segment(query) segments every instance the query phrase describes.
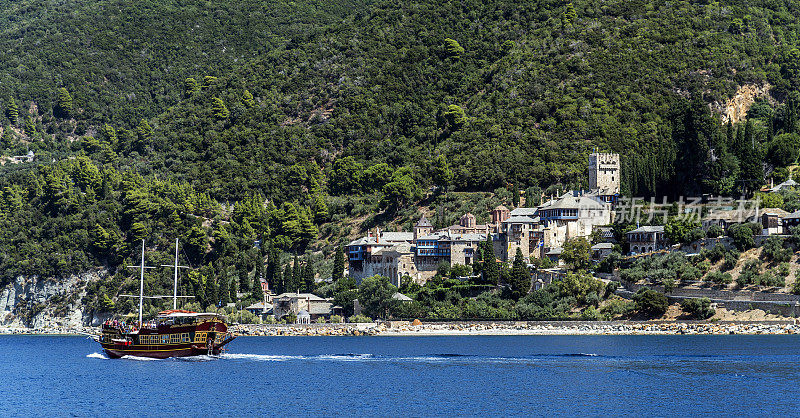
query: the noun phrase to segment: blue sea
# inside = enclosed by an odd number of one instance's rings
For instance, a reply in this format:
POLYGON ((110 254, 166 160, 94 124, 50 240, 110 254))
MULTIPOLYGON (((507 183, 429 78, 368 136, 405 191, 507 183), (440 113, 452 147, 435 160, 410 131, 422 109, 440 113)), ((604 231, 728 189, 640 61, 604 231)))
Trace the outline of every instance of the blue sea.
POLYGON ((219 357, 155 360, 137 358, 107 359, 94 341, 79 337, 27 336, 0 336, 0 416, 451 416, 517 415, 536 416, 614 415, 651 416, 721 415, 800 415, 800 336, 729 336, 496 336, 422 337, 242 337, 230 344, 228 352, 219 357))

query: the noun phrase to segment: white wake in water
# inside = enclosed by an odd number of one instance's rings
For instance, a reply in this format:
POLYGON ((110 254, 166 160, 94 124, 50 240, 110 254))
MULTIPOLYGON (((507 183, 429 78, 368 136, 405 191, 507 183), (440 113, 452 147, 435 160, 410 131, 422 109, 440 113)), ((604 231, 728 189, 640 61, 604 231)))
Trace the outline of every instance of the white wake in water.
MULTIPOLYGON (((220 358, 230 360, 244 360, 266 362, 304 361, 317 362, 370 362, 393 363, 424 363, 447 364, 530 364, 539 363, 544 359, 539 356, 525 357, 490 357, 467 355, 453 355, 447 354, 443 355, 401 356, 386 356, 370 354, 333 354, 311 355, 277 355, 234 353, 227 353, 220 356, 220 358)), ((592 357, 597 355, 587 354, 579 354, 578 356, 592 357)))
POLYGON ((87 358, 105 359, 109 359, 106 356, 100 353, 96 352, 86 355, 87 358))
POLYGON ((226 359, 246 360, 263 361, 276 361, 299 360, 304 360, 309 358, 305 356, 274 355, 250 354, 241 354, 227 353, 221 355, 221 358, 226 359))
POLYGON ((196 356, 176 357, 175 359, 180 361, 197 362, 212 361, 217 360, 221 358, 221 356, 207 355, 200 355, 196 356))
POLYGON ((163 359, 144 357, 128 355, 126 355, 121 357, 121 358, 126 360, 143 361, 156 361, 163 360, 163 359))
MULTIPOLYGON (((290 355, 279 355, 236 353, 227 353, 217 356, 201 355, 197 356, 170 358, 165 360, 172 360, 192 362, 201 362, 219 360, 240 360, 264 362, 308 361, 327 362, 371 362, 394 363, 413 363, 458 364, 531 364, 538 363, 544 360, 568 357, 585 358, 598 357, 598 354, 590 353, 559 354, 551 355, 546 354, 523 357, 493 357, 474 355, 448 354, 437 354, 417 356, 386 356, 370 354, 352 354, 290 355)), ((122 359, 137 361, 157 361, 162 359, 125 355, 122 359)), ((87 358, 108 359, 105 355, 95 352, 86 356, 87 358)))

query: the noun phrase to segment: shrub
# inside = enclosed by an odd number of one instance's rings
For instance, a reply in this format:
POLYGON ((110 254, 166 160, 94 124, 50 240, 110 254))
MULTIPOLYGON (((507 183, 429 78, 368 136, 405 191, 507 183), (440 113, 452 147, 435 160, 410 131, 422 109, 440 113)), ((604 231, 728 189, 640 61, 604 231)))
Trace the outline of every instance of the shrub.
POLYGON ((716 284, 730 284, 733 280, 731 274, 725 272, 715 271, 710 273, 706 276, 706 280, 712 282, 716 284))
POLYGON ((754 228, 749 224, 739 224, 737 225, 733 225, 728 228, 728 234, 733 241, 735 246, 741 251, 754 247, 754 234, 755 236, 754 228))
POLYGON ((326 323, 326 322, 325 318, 320 316, 321 317, 319 317, 313 322, 318 323, 326 323))
POLYGON ((777 268, 775 272, 775 274, 783 278, 785 278, 789 276, 790 272, 790 268, 789 263, 784 262, 780 264, 777 268))
POLYGON ((422 318, 426 316, 427 310, 425 306, 420 302, 415 300, 401 303, 395 305, 392 312, 392 316, 396 318, 402 318, 409 319, 422 318))
POLYGON ((761 264, 758 260, 748 260, 744 265, 740 273, 739 277, 737 277, 736 282, 739 287, 744 287, 749 284, 755 284, 757 285, 761 283, 761 277, 759 277, 760 270, 761 264))
POLYGON ((666 296, 659 292, 646 288, 642 288, 633 297, 637 311, 641 314, 649 318, 659 317, 665 313, 668 307, 668 301, 666 296))
POLYGON ((596 292, 592 292, 586 295, 586 305, 595 307, 599 306, 599 304, 601 300, 597 293, 596 292))
POLYGON ((603 314, 604 318, 609 319, 609 320, 621 315, 627 315, 635 309, 635 303, 627 300, 621 299, 616 299, 614 300, 609 300, 605 305, 600 308, 600 312, 603 314))
POLYGON ((330 318, 330 322, 333 323, 342 323, 343 321, 343 317, 339 315, 332 315, 330 318))
POLYGON ((794 294, 800 295, 800 271, 799 269, 796 273, 795 278, 795 282, 793 283, 791 291, 794 294))
POLYGON ((706 256, 711 262, 715 263, 724 258, 727 252, 724 246, 720 244, 716 244, 712 249, 707 251, 706 256))
POLYGON ((450 304, 437 304, 429 314, 429 319, 449 320, 460 319, 462 315, 460 310, 458 306, 450 304))
POLYGON ((715 310, 710 307, 711 303, 709 298, 694 298, 682 300, 681 305, 682 310, 695 319, 705 319, 709 318, 715 314, 715 310))
POLYGON ((355 315, 348 318, 348 322, 353 323, 368 323, 373 322, 372 319, 362 314, 358 314, 360 315, 355 315))
POLYGON ((601 314, 599 310, 594 307, 588 307, 581 312, 581 317, 580 315, 581 320, 592 321, 596 321, 601 319, 601 314))
POLYGON ((736 267, 737 262, 740 255, 738 251, 732 250, 725 253, 724 257, 724 261, 721 267, 721 271, 727 271, 732 269, 736 267))
POLYGON ((762 258, 768 261, 783 262, 787 262, 791 259, 792 253, 791 249, 786 248, 784 239, 777 236, 770 236, 764 243, 762 251, 762 258))
POLYGON ((724 232, 722 228, 719 225, 713 224, 708 229, 706 233, 707 237, 712 238, 716 238, 722 236, 724 232))
POLYGON ((705 274, 710 270, 711 266, 709 261, 707 260, 703 260, 699 262, 698 262, 696 266, 699 270, 700 270, 701 274, 705 274))
POLYGON ((260 318, 252 313, 246 310, 241 310, 234 313, 229 318, 234 322, 245 324, 257 324, 261 323, 260 318))
POLYGON ((616 281, 612 281, 608 283, 607 283, 605 287, 604 298, 605 299, 609 298, 612 294, 613 295, 620 286, 620 283, 616 281))

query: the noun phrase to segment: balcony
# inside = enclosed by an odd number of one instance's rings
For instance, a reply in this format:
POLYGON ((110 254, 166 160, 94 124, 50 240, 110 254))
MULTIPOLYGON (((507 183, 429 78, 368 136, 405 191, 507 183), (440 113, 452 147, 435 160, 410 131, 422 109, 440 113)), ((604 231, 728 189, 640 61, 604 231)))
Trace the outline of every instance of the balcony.
POLYGON ((449 257, 450 255, 450 250, 448 249, 419 249, 418 247, 417 252, 417 256, 445 256, 449 257))

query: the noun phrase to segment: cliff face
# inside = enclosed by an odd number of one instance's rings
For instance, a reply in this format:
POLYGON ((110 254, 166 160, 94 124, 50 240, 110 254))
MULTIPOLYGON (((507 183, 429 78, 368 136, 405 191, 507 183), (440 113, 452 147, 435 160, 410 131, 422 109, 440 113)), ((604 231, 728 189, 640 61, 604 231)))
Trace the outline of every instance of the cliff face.
POLYGON ((95 317, 89 309, 82 305, 81 300, 86 294, 86 285, 90 282, 98 280, 105 275, 105 271, 80 274, 57 280, 50 278, 28 277, 20 276, 12 283, 3 288, 0 294, 0 325, 13 328, 62 329, 75 328, 98 323, 105 318, 95 317))
POLYGON ((744 85, 739 88, 734 96, 725 103, 715 103, 714 105, 721 114, 723 123, 731 122, 736 123, 746 118, 747 113, 751 106, 757 98, 768 98, 771 85, 767 83, 759 86, 754 84, 744 85))

